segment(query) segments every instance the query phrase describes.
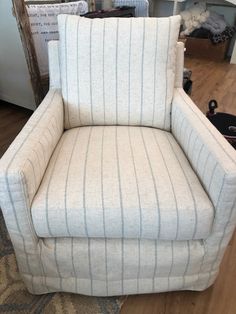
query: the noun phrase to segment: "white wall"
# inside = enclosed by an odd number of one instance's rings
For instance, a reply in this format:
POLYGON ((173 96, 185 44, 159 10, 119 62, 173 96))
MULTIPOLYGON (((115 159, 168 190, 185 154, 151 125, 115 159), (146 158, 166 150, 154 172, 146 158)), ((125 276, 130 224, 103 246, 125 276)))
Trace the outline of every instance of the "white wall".
MULTIPOLYGON (((175 0, 148 0, 153 3, 152 4, 153 9, 152 16, 161 17, 166 17, 171 16, 173 15, 174 1, 175 0)), ((185 9, 185 1, 187 0, 179 0, 179 2, 177 5, 177 14, 181 11, 185 9)))
POLYGON ((0 0, 0 99, 1 99, 14 104, 31 109, 35 109, 35 102, 29 74, 24 54, 22 45, 15 18, 12 14, 12 4, 11 0, 0 0))

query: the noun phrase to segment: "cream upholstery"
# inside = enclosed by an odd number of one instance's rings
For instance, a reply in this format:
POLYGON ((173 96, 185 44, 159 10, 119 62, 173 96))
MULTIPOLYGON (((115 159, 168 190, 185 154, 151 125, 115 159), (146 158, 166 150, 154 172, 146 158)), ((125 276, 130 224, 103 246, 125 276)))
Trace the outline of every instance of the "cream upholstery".
POLYGON ((178 17, 159 19, 114 19, 101 21, 62 16, 59 20, 61 36, 60 43, 52 42, 49 46, 50 76, 50 90, 44 101, 36 111, 0 161, 0 202, 10 236, 14 246, 20 272, 30 292, 39 294, 56 291, 63 291, 104 296, 188 289, 193 290, 203 290, 214 282, 225 250, 234 230, 236 221, 236 153, 191 101, 181 88, 183 65, 183 45, 176 43, 179 21, 178 17), (104 105, 101 94, 101 43, 101 28, 106 22, 106 34, 113 34, 113 40, 105 41, 107 64, 104 68, 104 77, 108 78, 106 89, 108 111, 106 124, 103 119, 104 105), (155 49, 152 38, 156 31, 160 36, 155 45, 160 53, 154 63, 155 49), (91 70, 77 71, 82 64, 91 64, 91 70), (131 22, 134 41, 127 45, 131 22), (127 88, 127 76, 130 72, 134 87, 127 88), (127 60, 129 48, 134 62, 132 68, 127 60), (113 68, 114 50, 117 57, 117 65, 113 68), (169 40, 163 37, 162 31, 171 35, 169 40), (132 98, 133 105, 129 107, 129 92, 132 98), (140 64, 140 50, 144 52, 140 64), (77 52, 80 57, 77 63, 75 56, 77 52), (76 79, 77 75, 83 78, 82 82, 76 79), (79 24, 79 32, 73 27, 79 24), (123 54, 124 64, 119 58, 123 54), (154 77, 159 77, 154 85, 154 77))
POLYGON ((210 235, 214 212, 213 207, 209 199, 181 149, 171 134, 162 130, 144 127, 111 126, 97 126, 76 128, 66 131, 63 135, 49 163, 41 185, 35 197, 31 207, 32 217, 36 232, 39 237, 63 237, 136 238, 170 240, 181 240, 204 239, 210 235), (58 192, 62 197, 58 198, 58 192))
POLYGON ((168 130, 170 129, 170 108, 174 85, 176 53, 177 30, 181 22, 179 17, 157 19, 133 18, 121 20, 115 18, 90 20, 66 15, 59 15, 60 52, 62 92, 65 105, 65 129, 83 125, 139 125, 157 127, 168 130), (81 46, 81 42, 86 43, 81 46))

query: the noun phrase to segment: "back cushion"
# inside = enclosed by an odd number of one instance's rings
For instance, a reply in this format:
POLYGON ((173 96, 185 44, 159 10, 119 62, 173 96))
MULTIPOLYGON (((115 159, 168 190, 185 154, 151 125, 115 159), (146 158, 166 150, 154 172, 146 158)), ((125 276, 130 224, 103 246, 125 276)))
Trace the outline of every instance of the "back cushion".
POLYGON ((176 46, 180 23, 180 16, 165 18, 121 18, 91 19, 68 15, 60 15, 58 19, 60 40, 59 46, 62 90, 65 106, 65 129, 86 125, 126 125, 149 126, 170 130, 170 117, 171 103, 174 86, 176 51, 176 46))

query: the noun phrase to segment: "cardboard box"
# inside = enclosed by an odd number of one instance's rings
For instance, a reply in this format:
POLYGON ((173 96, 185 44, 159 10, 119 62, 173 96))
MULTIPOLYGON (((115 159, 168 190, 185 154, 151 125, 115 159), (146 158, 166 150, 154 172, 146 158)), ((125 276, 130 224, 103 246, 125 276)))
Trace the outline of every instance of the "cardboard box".
POLYGON ((229 45, 230 40, 228 40, 222 43, 217 44, 213 44, 210 39, 195 38, 191 37, 187 37, 186 40, 185 44, 186 50, 186 56, 189 56, 198 58, 202 58, 214 61, 222 61, 225 59, 229 45))

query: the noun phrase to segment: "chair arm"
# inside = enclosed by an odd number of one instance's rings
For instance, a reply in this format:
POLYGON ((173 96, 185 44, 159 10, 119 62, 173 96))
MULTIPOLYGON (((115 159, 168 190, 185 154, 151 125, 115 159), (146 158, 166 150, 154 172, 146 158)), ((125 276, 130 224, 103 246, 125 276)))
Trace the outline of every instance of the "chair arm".
POLYGON ((41 104, 34 113, 9 148, 0 161, 0 203, 10 235, 17 241, 17 236, 30 239, 34 233, 34 229, 31 224, 30 209, 31 203, 34 197, 42 179, 51 155, 61 136, 64 128, 63 105, 62 97, 60 91, 56 89, 51 89, 41 104))
POLYGON ((215 208, 214 232, 222 232, 222 229, 235 225, 236 219, 236 152, 204 115, 196 106, 183 90, 182 88, 177 88, 174 93, 172 108, 171 128, 174 136, 182 148, 205 189, 215 208))

